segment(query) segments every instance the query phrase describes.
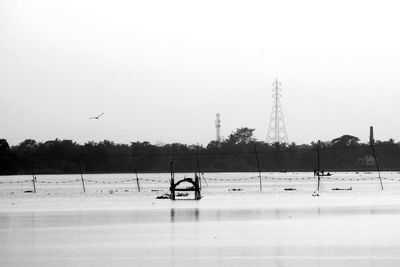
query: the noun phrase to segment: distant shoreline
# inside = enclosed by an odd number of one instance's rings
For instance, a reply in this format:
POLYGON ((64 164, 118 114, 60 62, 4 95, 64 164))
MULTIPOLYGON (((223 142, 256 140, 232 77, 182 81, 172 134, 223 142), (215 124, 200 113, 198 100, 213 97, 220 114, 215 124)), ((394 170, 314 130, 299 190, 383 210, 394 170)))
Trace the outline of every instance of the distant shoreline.
MULTIPOLYGON (((324 171, 327 173, 329 172, 332 173, 342 173, 351 172, 358 173, 356 172, 363 173, 373 173, 378 171, 376 170, 362 170, 358 169, 340 170, 330 170, 332 169, 324 171)), ((313 170, 288 170, 285 172, 277 170, 271 170, 263 171, 262 169, 261 173, 313 173, 313 170)), ((223 170, 221 171, 200 171, 205 174, 209 173, 258 173, 258 170, 239 171, 235 171, 223 170)), ((132 172, 84 172, 83 175, 88 174, 88 175, 105 174, 136 174, 133 170, 132 172)), ((37 172, 34 176, 41 175, 80 175, 80 172, 62 173, 43 173, 37 172)), ((170 173, 169 171, 138 171, 137 174, 163 174, 170 173)), ((1 175, 0 177, 11 176, 32 175, 32 173, 23 173, 19 174, 1 175)), ((191 170, 185 171, 178 171, 173 173, 177 174, 195 173, 197 171, 191 170)), ((400 169, 383 169, 385 170, 380 170, 380 172, 400 172, 400 169)))

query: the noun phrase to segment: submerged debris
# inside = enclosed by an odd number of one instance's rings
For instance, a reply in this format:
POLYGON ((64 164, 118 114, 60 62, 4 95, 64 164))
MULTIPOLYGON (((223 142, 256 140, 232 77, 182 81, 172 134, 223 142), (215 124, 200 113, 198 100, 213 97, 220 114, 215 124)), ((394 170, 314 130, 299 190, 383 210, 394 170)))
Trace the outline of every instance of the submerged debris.
POLYGON ((156 199, 169 199, 170 198, 170 194, 166 193, 162 195, 156 197, 156 199))
POLYGON ((246 191, 244 189, 238 188, 231 188, 233 189, 228 189, 228 191, 246 191))
POLYGON ((348 188, 332 188, 332 190, 352 190, 352 187, 348 188))
POLYGON ((298 189, 294 188, 284 188, 285 191, 295 191, 298 189))
POLYGON ((313 196, 319 196, 319 193, 315 191, 314 191, 312 195, 313 196))

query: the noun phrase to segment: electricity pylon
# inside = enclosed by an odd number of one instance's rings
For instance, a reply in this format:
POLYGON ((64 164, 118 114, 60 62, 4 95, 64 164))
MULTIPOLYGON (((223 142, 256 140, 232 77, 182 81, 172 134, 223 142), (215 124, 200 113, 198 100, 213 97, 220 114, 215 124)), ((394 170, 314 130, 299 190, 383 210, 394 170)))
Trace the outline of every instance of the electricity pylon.
POLYGON ((268 143, 288 143, 288 138, 285 125, 283 113, 282 108, 280 101, 281 93, 281 88, 279 87, 281 84, 277 79, 273 84, 274 88, 273 89, 273 97, 274 101, 270 119, 266 141, 268 143))

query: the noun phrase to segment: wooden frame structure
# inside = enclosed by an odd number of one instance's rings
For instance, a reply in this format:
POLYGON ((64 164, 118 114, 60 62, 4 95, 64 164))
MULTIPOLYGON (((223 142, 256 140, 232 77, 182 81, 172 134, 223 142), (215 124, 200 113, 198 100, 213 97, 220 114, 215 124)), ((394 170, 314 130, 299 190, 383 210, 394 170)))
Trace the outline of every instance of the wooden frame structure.
POLYGON ((201 198, 201 190, 200 179, 196 172, 195 174, 195 178, 185 178, 181 180, 180 180, 175 183, 173 176, 171 178, 170 195, 170 199, 172 200, 176 200, 176 192, 183 192, 181 191, 188 192, 193 191, 194 193, 194 200, 200 200, 201 198), (188 183, 192 185, 190 187, 182 188, 178 188, 179 185, 184 182, 188 183))
POLYGON ((195 174, 195 178, 185 178, 181 180, 180 180, 175 183, 174 170, 173 166, 175 161, 173 158, 170 164, 171 177, 170 184, 170 199, 172 200, 176 200, 176 192, 178 191, 182 191, 186 192, 193 191, 194 193, 194 200, 200 200, 201 198, 201 182, 200 177, 196 172, 195 174), (186 182, 190 184, 192 185, 190 187, 182 188, 177 188, 182 182, 186 182))

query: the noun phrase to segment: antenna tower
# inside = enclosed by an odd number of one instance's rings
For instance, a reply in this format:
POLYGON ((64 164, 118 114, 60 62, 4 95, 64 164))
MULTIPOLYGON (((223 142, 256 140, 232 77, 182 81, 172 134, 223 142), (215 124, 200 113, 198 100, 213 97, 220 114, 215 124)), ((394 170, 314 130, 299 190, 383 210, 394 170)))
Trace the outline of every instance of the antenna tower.
POLYGON ((221 126, 220 113, 217 113, 216 116, 215 124, 216 128, 216 142, 221 142, 221 138, 220 131, 221 126))
POLYGON ((273 91, 273 97, 274 101, 269 124, 267 136, 266 141, 268 143, 288 143, 288 138, 285 125, 282 108, 280 103, 281 91, 280 87, 281 83, 276 79, 272 86, 274 86, 273 91))

